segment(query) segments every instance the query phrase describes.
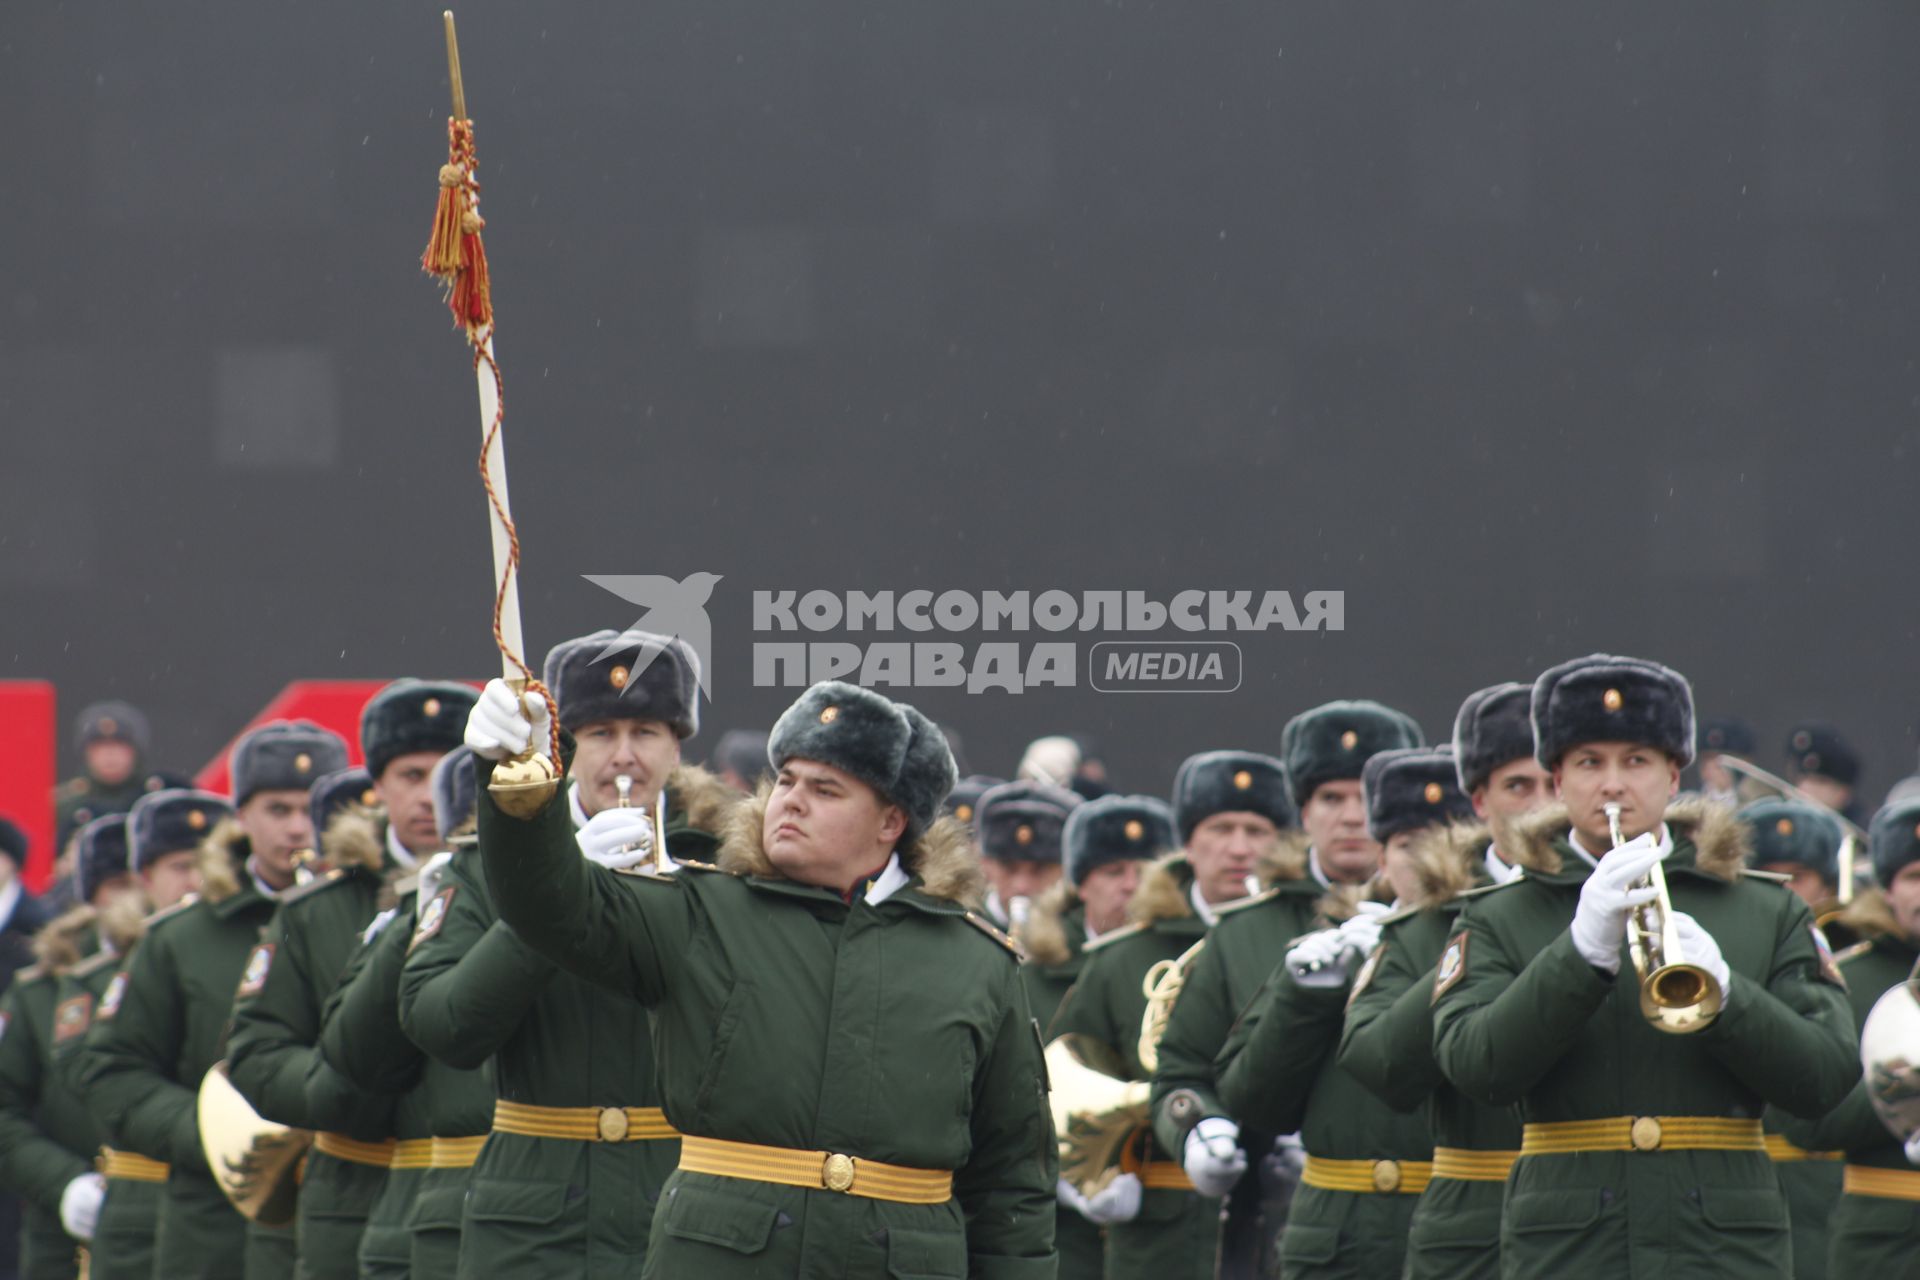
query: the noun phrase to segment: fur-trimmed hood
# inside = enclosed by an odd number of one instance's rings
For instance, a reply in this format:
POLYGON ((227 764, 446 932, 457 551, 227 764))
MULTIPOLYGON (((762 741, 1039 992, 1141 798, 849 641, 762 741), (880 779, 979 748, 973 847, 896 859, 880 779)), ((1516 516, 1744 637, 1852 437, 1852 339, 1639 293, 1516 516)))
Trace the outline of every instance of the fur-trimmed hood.
POLYGON ((1176 853, 1158 859, 1147 868, 1129 904, 1128 915, 1130 922, 1147 927, 1162 921, 1192 917, 1191 892, 1194 876, 1193 869, 1184 854, 1176 853))
POLYGON ((210 903, 220 903, 240 892, 245 863, 250 854, 250 842, 234 817, 227 817, 218 822, 198 850, 198 867, 201 879, 199 896, 210 903))
POLYGON ((1289 828, 1281 831, 1275 848, 1256 862, 1254 873, 1262 888, 1270 888, 1282 882, 1303 879, 1307 873, 1310 842, 1304 832, 1289 828))
POLYGON ((130 951, 144 936, 149 905, 145 893, 137 889, 130 890, 111 896, 98 913, 96 927, 98 934, 122 956, 130 951))
MULTIPOLYGON (((984 898, 985 880, 967 828, 951 817, 943 815, 935 820, 926 831, 899 851, 904 869, 920 879, 920 891, 930 897, 971 909, 978 908, 984 898)), ((728 814, 716 863, 725 871, 779 881, 787 878, 773 865, 763 846, 763 822, 772 784, 767 780, 748 798, 738 801, 728 814)))
POLYGON ((1408 846, 1418 887, 1410 900, 1402 902, 1403 907, 1422 908, 1442 904, 1456 897, 1474 884, 1474 864, 1492 839, 1489 827, 1478 822, 1457 822, 1427 829, 1415 837, 1408 846))
MULTIPOLYGON (((1732 808, 1703 798, 1677 799, 1666 811, 1665 820, 1677 838, 1689 838, 1695 847, 1695 868, 1704 873, 1732 883, 1747 866, 1749 850, 1747 830, 1732 808)), ((1557 803, 1513 824, 1511 840, 1501 843, 1501 853, 1509 862, 1550 876, 1563 871, 1562 858, 1552 843, 1567 834, 1571 823, 1565 807, 1557 803)))
POLYGON ((1882 890, 1874 888, 1858 892, 1851 902, 1839 912, 1834 922, 1846 928, 1854 937, 1864 941, 1888 934, 1899 936, 1901 931, 1882 890))
POLYGON ((731 811, 742 801, 739 793, 702 767, 683 763, 671 772, 666 783, 672 811, 681 814, 686 825, 719 837, 725 833, 731 811))
POLYGON ((1357 915, 1357 905, 1362 902, 1372 902, 1390 906, 1392 899, 1392 888, 1383 876, 1377 876, 1362 885, 1337 884, 1322 894, 1316 905, 1317 918, 1326 925, 1337 925, 1357 915))
POLYGON ((85 957, 89 935, 95 932, 98 914, 91 905, 81 904, 71 908, 41 928, 33 937, 32 949, 38 961, 47 972, 56 974, 71 967, 85 957))
POLYGON ((320 857, 329 868, 344 870, 357 868, 377 876, 382 873, 386 859, 386 817, 382 810, 359 803, 351 803, 339 810, 330 820, 318 840, 320 857))
POLYGON ((1017 938, 1031 961, 1043 967, 1058 967, 1073 961, 1072 945, 1067 933, 1065 915, 1079 904, 1079 898, 1064 877, 1034 900, 1029 915, 1017 938))

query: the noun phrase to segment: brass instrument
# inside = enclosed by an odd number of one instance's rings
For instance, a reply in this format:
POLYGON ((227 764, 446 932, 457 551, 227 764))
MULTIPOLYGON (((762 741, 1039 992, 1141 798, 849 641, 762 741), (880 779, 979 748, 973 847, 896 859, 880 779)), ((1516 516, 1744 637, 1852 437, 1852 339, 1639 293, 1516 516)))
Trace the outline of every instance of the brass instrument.
POLYGON ((1844 815, 1792 783, 1740 757, 1722 753, 1719 758, 1721 764, 1740 776, 1770 789, 1782 798, 1795 800, 1825 811, 1841 825, 1844 836, 1838 855, 1836 897, 1841 907, 1851 903, 1857 887, 1857 874, 1860 863, 1859 850, 1867 842, 1867 833, 1844 815))
MULTIPOLYGON (((654 859, 653 872, 666 875, 673 868, 666 851, 664 798, 666 789, 662 787, 656 796, 655 809, 653 816, 653 835, 650 842, 639 842, 630 848, 644 848, 650 843, 654 859)), ((616 777, 617 803, 620 808, 631 808, 631 792, 634 780, 628 775, 623 774, 616 777)))
POLYGON ((1151 1073, 1157 1070, 1158 1049, 1187 976, 1196 962, 1205 944, 1204 937, 1175 959, 1156 961, 1148 970, 1143 980, 1142 990, 1147 1002, 1137 1047, 1137 1056, 1144 1070, 1151 1073))
POLYGON ((1873 1108, 1896 1139, 1903 1142, 1920 1130, 1920 965, 1908 979, 1885 992, 1875 1004, 1861 1030, 1860 1049, 1865 1091, 1873 1108))
MULTIPOLYGON (((1630 956, 1640 980, 1640 1011, 1655 1029, 1672 1034, 1688 1034, 1705 1028, 1718 1016, 1724 999, 1715 978, 1706 969, 1685 961, 1663 865, 1655 860, 1642 883, 1655 889, 1656 899, 1632 908, 1627 918, 1627 939, 1630 956)), ((1624 844, 1620 823, 1620 805, 1610 802, 1604 806, 1614 849, 1624 844)))
POLYGON ((1080 1034, 1059 1037, 1044 1052, 1050 1085, 1049 1098, 1059 1149, 1059 1176, 1090 1197, 1106 1187, 1120 1171, 1120 1156, 1128 1140, 1149 1123, 1149 1082, 1128 1080, 1126 1066, 1109 1047, 1080 1034))
POLYGON ((299 1173, 312 1140, 312 1133, 264 1120, 231 1083, 224 1060, 211 1067, 200 1085, 197 1108, 200 1137, 209 1168, 225 1196, 246 1217, 267 1227, 281 1227, 293 1222, 299 1186, 299 1173))

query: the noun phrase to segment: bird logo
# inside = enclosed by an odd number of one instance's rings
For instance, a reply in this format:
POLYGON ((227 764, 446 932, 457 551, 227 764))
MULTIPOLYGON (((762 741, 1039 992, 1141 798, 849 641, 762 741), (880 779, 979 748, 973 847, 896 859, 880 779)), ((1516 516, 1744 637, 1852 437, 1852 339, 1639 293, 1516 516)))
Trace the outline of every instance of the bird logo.
MULTIPOLYGON (((696 659, 696 674, 700 689, 711 702, 711 626, 705 607, 721 575, 701 571, 679 580, 663 575, 583 575, 586 580, 644 610, 628 630, 640 630, 683 640, 692 650, 696 659)), ((621 693, 638 684, 638 677, 658 654, 659 648, 643 648, 621 693)), ((624 641, 610 646, 608 653, 623 647, 624 641)))

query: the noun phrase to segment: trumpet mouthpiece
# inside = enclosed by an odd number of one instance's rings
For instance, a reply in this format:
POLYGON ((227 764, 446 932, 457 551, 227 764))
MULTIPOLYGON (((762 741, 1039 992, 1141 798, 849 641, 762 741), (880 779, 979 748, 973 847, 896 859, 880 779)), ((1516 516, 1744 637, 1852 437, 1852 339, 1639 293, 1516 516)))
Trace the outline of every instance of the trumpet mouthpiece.
POLYGON ((615 782, 619 806, 624 807, 630 806, 630 797, 633 783, 631 777, 623 774, 616 777, 615 782))

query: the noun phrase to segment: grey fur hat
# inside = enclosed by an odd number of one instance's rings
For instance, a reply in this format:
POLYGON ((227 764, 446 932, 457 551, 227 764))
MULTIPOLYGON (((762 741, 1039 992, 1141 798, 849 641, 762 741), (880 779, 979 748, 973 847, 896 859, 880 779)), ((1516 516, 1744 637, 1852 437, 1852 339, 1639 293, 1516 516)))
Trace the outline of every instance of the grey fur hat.
POLYGON ((1172 808, 1156 797, 1110 794, 1085 802, 1074 809, 1067 818, 1063 839, 1068 880, 1077 888, 1091 872, 1102 866, 1131 859, 1151 860, 1180 847, 1172 808))
POLYGON ((1487 781, 1495 770, 1517 760, 1533 757, 1534 745, 1530 715, 1531 686, 1511 681, 1476 691, 1464 701, 1456 716, 1451 743, 1461 790, 1469 794, 1487 781))
POLYGON ((1758 867, 1781 863, 1803 866, 1814 871, 1831 884, 1838 880, 1838 854, 1845 835, 1838 821, 1825 809, 1799 800, 1769 797, 1744 805, 1737 814, 1748 829, 1753 849, 1749 864, 1758 867))
POLYGON ((696 735, 699 728, 700 662, 692 647, 682 639, 639 630, 603 630, 557 644, 544 659, 542 679, 557 701, 561 726, 570 732, 595 721, 622 719, 656 720, 668 724, 682 741, 696 735))
POLYGON ((1069 816, 1081 804, 1079 796, 1070 790, 1038 782, 1017 780, 990 789, 979 799, 974 817, 982 856, 1001 862, 1022 862, 1061 863, 1063 854, 1063 832, 1069 816))
POLYGON ((1876 879, 1883 888, 1889 886, 1896 875, 1909 864, 1920 860, 1920 798, 1884 806, 1874 817, 1869 828, 1869 839, 1872 865, 1876 879))
POLYGON ((1451 747, 1427 748, 1388 749, 1369 758, 1363 767, 1362 786, 1367 809, 1369 836, 1382 844, 1395 835, 1449 822, 1470 820, 1474 815, 1471 801, 1460 786, 1457 766, 1451 747))
POLYGON ((334 818, 349 807, 357 805, 373 811, 379 807, 379 801, 373 790, 373 779, 364 767, 354 766, 325 775, 314 782, 309 792, 309 814, 316 848, 334 818))
POLYGON ((1691 686, 1684 676, 1657 662, 1630 657, 1596 654, 1555 665, 1539 676, 1534 683, 1530 709, 1537 761, 1550 771, 1576 745, 1595 742, 1630 742, 1660 749, 1685 768, 1693 760, 1695 745, 1695 712, 1691 686))
POLYGON ((1285 769, 1279 759, 1258 753, 1235 750, 1216 750, 1191 755, 1179 766, 1174 783, 1172 808, 1179 840, 1183 845, 1200 823, 1221 812, 1251 812, 1268 818, 1276 827, 1287 828, 1297 823, 1297 812, 1291 798, 1285 769))
POLYGON ((960 779, 950 791, 945 804, 946 810, 963 824, 973 827, 981 798, 995 787, 1003 785, 1006 780, 985 775, 970 775, 960 779))
POLYGON ((193 790, 166 790, 142 796, 128 814, 129 870, 142 871, 160 857, 183 850, 196 849, 205 841, 215 825, 233 813, 233 809, 224 798, 209 792, 193 790))
POLYGON ((437 833, 444 843, 473 817, 476 808, 478 783, 473 752, 463 744, 443 756, 435 766, 430 781, 437 833))
POLYGON ((862 688, 839 681, 822 681, 808 688, 779 718, 769 735, 768 760, 775 770, 796 756, 834 766, 869 784, 908 816, 907 842, 917 837, 939 816, 945 799, 956 783, 956 770, 949 749, 937 726, 917 709, 862 688))
POLYGON ((80 830, 74 861, 76 897, 81 904, 90 904, 94 894, 110 879, 128 874, 131 865, 128 850, 128 820, 126 815, 115 814, 93 820, 80 830))
POLYGON ((151 735, 149 723, 144 714, 130 703, 118 700, 109 700, 89 705, 83 709, 76 723, 76 738, 82 748, 96 741, 107 740, 123 741, 134 747, 137 754, 144 757, 150 749, 151 735))
POLYGON ((349 753, 346 742, 337 733, 307 721, 275 721, 257 726, 241 736, 228 755, 234 806, 243 806, 254 793, 271 790, 295 790, 307 793, 318 778, 346 767, 349 753))
POLYGON ((445 753, 463 742, 467 718, 478 696, 476 689, 462 683, 405 678, 394 681, 377 692, 363 709, 360 727, 361 746, 369 775, 377 780, 396 757, 417 752, 445 753))
POLYGON ((1360 779, 1365 761, 1382 750, 1425 746, 1425 738, 1418 724, 1406 714, 1370 700, 1332 701, 1294 716, 1283 728, 1280 757, 1286 770, 1294 805, 1303 807, 1316 789, 1325 782, 1360 779))

